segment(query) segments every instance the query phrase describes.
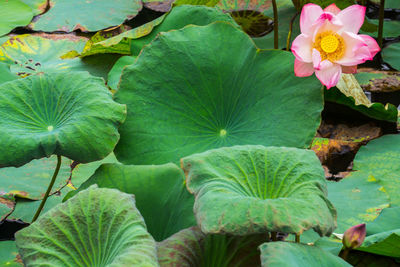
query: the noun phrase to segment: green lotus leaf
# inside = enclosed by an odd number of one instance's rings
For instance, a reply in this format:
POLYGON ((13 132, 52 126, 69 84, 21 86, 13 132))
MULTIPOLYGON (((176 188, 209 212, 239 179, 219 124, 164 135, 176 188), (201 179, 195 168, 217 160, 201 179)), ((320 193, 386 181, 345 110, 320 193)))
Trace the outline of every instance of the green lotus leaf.
MULTIPOLYGON (((21 198, 36 200, 42 199, 51 180, 55 168, 57 164, 57 156, 54 155, 49 158, 43 158, 32 161, 18 168, 12 167, 0 168, 0 192, 4 192, 21 198)), ((63 157, 62 160, 60 170, 51 193, 55 192, 66 185, 71 175, 71 170, 70 166, 73 161, 63 157)))
POLYGON ((344 105, 350 108, 359 112, 364 115, 374 119, 386 121, 391 122, 397 122, 398 111, 396 107, 389 103, 385 105, 381 103, 373 103, 368 107, 364 105, 356 105, 356 100, 352 97, 347 97, 335 87, 324 91, 325 97, 325 101, 339 104, 344 105))
POLYGON ((385 4, 385 8, 396 9, 400 9, 400 2, 396 0, 386 0, 385 4))
POLYGON ((49 1, 45 0, 20 0, 23 2, 30 7, 31 7, 32 11, 34 16, 41 14, 45 12, 48 4, 47 2, 49 1))
MULTIPOLYGON (((131 45, 131 53, 134 55, 138 55, 144 46, 148 44, 155 39, 160 32, 166 32, 172 30, 180 29, 188 25, 196 25, 203 26, 218 21, 224 21, 229 22, 236 25, 235 21, 230 16, 217 9, 203 6, 197 6, 183 5, 174 8, 170 11, 161 24, 153 29, 150 33, 145 36, 141 38, 132 40, 131 45)), ((208 40, 202 40, 203 42, 208 40)))
POLYGON ((187 5, 198 5, 210 7, 215 7, 219 2, 219 0, 177 0, 173 2, 174 6, 187 5))
POLYGON ((338 225, 337 229, 334 232, 343 234, 348 228, 358 224, 371 222, 377 218, 382 210, 383 209, 388 207, 390 203, 389 197, 384 191, 383 187, 371 176, 363 172, 357 172, 350 173, 350 175, 338 182, 328 182, 328 197, 335 207, 338 213, 337 221, 338 225))
POLYGON ((90 32, 97 31, 122 24, 126 20, 135 17, 142 8, 142 3, 138 0, 116 0, 112 1, 104 0, 91 1, 71 0, 50 0, 49 2, 51 9, 39 17, 36 21, 31 24, 32 29, 36 31, 42 31, 49 32, 58 31, 71 32, 77 30, 84 32, 90 32))
MULTIPOLYGON (((382 54, 383 60, 395 69, 400 70, 400 43, 395 43, 388 46, 383 49, 382 54)), ((399 26, 400 28, 400 23, 399 26)))
POLYGON ((29 24, 33 18, 33 14, 32 10, 28 5, 23 2, 19 0, 1 0, 0 3, 1 16, 0 17, 0 37, 8 33, 16 27, 21 26, 25 26, 29 24))
POLYGON ((102 159, 112 151, 119 138, 117 127, 123 122, 126 115, 126 107, 114 102, 110 93, 101 78, 94 77, 85 72, 71 72, 67 75, 61 73, 33 75, 25 78, 3 83, 0 87, 0 126, 0 143, 2 144, 0 156, 0 167, 15 166, 20 166, 32 160, 50 156, 54 154, 67 157, 73 160, 84 163, 102 159))
POLYGON ((360 73, 354 74, 354 76, 357 80, 361 86, 366 85, 367 85, 371 82, 370 81, 377 79, 384 79, 384 78, 389 76, 389 75, 382 73, 363 72, 358 72, 360 73))
POLYGON ((278 267, 305 267, 303 266, 312 267, 329 267, 352 266, 342 259, 329 253, 319 248, 303 244, 284 242, 269 242, 260 246, 261 254, 261 260, 262 266, 278 267))
MULTIPOLYGON (((400 30, 399 32, 400 25, 400 21, 392 20, 386 20, 384 21, 383 30, 383 37, 385 38, 392 37, 396 37, 400 36, 400 30)), ((371 35, 373 37, 377 37, 378 35, 378 29, 377 25, 379 24, 379 20, 377 19, 371 19, 370 22, 371 23, 374 25, 376 25, 376 30, 373 32, 366 32, 361 30, 360 33, 371 35)))
POLYGON ((1 84, 8 81, 14 80, 18 78, 18 76, 12 73, 11 73, 9 65, 4 63, 0 62, 0 84, 1 84))
POLYGON ((264 234, 251 235, 242 237, 238 236, 222 235, 204 235, 197 226, 182 230, 162 242, 158 243, 157 248, 159 262, 161 267, 179 266, 180 267, 205 266, 230 266, 243 267, 254 266, 252 267, 260 266, 260 254, 257 247, 266 240, 267 236, 264 234))
POLYGON ((82 37, 77 37, 71 34, 59 35, 40 34, 33 35, 25 34, 12 37, 0 46, 0 62, 10 65, 10 71, 23 77, 30 74, 36 73, 62 71, 80 71, 85 70, 89 71, 92 75, 106 77, 113 64, 118 58, 114 55, 99 55, 83 58, 63 59, 62 56, 69 51, 74 50, 81 52, 85 45, 87 39, 82 37))
POLYGON ((369 236, 366 237, 361 247, 358 248, 358 250, 380 255, 399 258, 400 256, 400 229, 396 229, 389 231, 380 233, 369 236))
POLYGON ((55 207, 43 215, 34 223, 16 233, 16 245, 26 266, 119 266, 158 266, 155 244, 154 240, 147 231, 144 221, 136 207, 134 197, 114 189, 99 188, 93 186, 81 192, 68 201, 55 207))
POLYGON ((16 257, 18 253, 18 251, 15 244, 15 241, 1 241, 0 244, 0 266, 15 267, 19 267, 23 266, 21 264, 17 262, 17 258, 16 257))
POLYGON ((320 83, 314 78, 298 78, 294 76, 293 69, 294 56, 290 53, 282 51, 258 51, 248 35, 228 23, 218 22, 203 27, 189 26, 183 29, 160 34, 156 40, 144 48, 134 64, 125 67, 116 96, 118 102, 128 104, 128 118, 120 129, 121 139, 115 150, 116 158, 124 164, 160 164, 170 162, 177 162, 180 158, 217 147, 251 144, 303 147, 309 147, 320 122, 320 113, 322 109, 322 93, 320 83))
POLYGON ((122 73, 123 70, 125 66, 133 64, 137 57, 133 56, 123 56, 116 62, 110 71, 108 75, 108 80, 107 84, 111 89, 116 90, 118 89, 118 84, 119 84, 122 73))
POLYGON ((1 222, 7 218, 13 211, 15 207, 15 199, 13 195, 3 195, 3 193, 0 193, 0 224, 1 226, 1 222))
POLYGON ((381 213, 377 219, 370 223, 366 225, 367 235, 379 234, 378 233, 394 230, 397 229, 400 229, 400 207, 390 207, 392 208, 387 208, 383 209, 381 213))
POLYGON ((327 198, 326 185, 324 172, 314 152, 295 148, 252 146, 235 146, 233 147, 216 149, 193 155, 180 160, 186 176, 187 187, 195 196, 194 212, 198 223, 204 233, 228 233, 238 235, 267 232, 280 232, 300 234, 305 230, 312 229, 321 235, 330 235, 336 226, 336 211, 327 198))
POLYGON ((171 163, 169 164, 154 166, 131 166, 119 164, 103 164, 88 181, 87 181, 77 190, 67 195, 67 199, 82 190, 96 183, 99 187, 114 188, 135 195, 137 208, 139 209, 146 223, 148 230, 157 241, 163 240, 169 237, 178 231, 196 224, 193 213, 193 205, 194 201, 193 197, 186 189, 184 182, 184 176, 182 170, 175 165, 171 163))

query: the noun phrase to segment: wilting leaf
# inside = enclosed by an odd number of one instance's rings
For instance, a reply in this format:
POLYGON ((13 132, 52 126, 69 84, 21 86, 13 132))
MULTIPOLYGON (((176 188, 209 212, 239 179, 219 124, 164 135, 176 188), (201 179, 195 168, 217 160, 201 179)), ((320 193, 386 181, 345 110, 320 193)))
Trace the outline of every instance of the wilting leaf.
POLYGON ((16 27, 21 26, 25 26, 30 23, 33 17, 33 13, 31 8, 26 4, 19 0, 1 0, 0 3, 1 16, 0 17, 0 36, 4 35, 8 33, 16 27))
POLYGON ((161 267, 166 267, 177 266, 181 267, 204 266, 227 266, 246 267, 251 266, 253 267, 260 266, 260 254, 256 248, 267 239, 266 234, 261 234, 245 236, 215 235, 204 235, 197 226, 182 230, 162 242, 158 243, 157 249, 159 262, 161 267))
POLYGON ((372 104, 367 97, 363 91, 360 85, 355 77, 351 74, 347 74, 343 73, 339 81, 336 86, 339 90, 341 92, 347 97, 351 97, 355 100, 355 105, 363 105, 369 108, 372 104))
POLYGON ((336 211, 332 205, 327 199, 326 184, 323 170, 313 151, 294 148, 253 146, 236 146, 228 148, 221 148, 190 156, 182 159, 182 165, 187 178, 187 188, 196 195, 194 210, 197 221, 204 233, 228 233, 238 235, 267 232, 280 232, 301 234, 304 230, 312 229, 321 235, 330 235, 336 226, 336 211))
POLYGON ((13 195, 4 195, 3 192, 0 191, 0 225, 2 221, 14 210, 15 206, 15 199, 13 195))
POLYGON ((118 88, 118 84, 119 84, 123 69, 128 65, 129 65, 133 64, 137 57, 133 56, 123 56, 116 62, 110 71, 108 75, 108 80, 107 85, 112 89, 117 90, 118 88))
MULTIPOLYGON (((394 43, 383 49, 382 54, 383 60, 390 65, 395 69, 400 70, 400 43, 394 43)), ((399 23, 399 27, 400 29, 400 25, 399 23)))
POLYGON ((81 192, 68 201, 55 207, 29 226, 16 233, 16 244, 26 266, 38 266, 42 265, 53 266, 109 266, 158 266, 154 239, 146 230, 145 222, 136 208, 134 197, 114 189, 102 189, 94 186, 81 192))
POLYGON ((385 232, 372 235, 366 237, 362 246, 358 250, 385 256, 400 258, 400 229, 395 229, 397 230, 393 230, 385 232))
POLYGON ((216 23, 203 27, 191 26, 178 30, 160 34, 159 38, 145 48, 135 62, 124 69, 116 99, 119 103, 128 103, 128 118, 120 129, 121 139, 115 151, 118 160, 126 164, 160 164, 168 162, 177 162, 179 158, 218 147, 249 144, 303 147, 309 146, 320 122, 320 114, 322 107, 322 97, 321 86, 315 78, 296 78, 293 73, 293 54, 282 51, 259 51, 245 33, 227 23, 216 23))
POLYGON ((319 248, 303 244, 284 242, 271 242, 269 243, 265 243, 260 246, 262 266, 279 267, 287 266, 294 267, 302 267, 304 266, 313 267, 330 266, 328 267, 351 266, 346 261, 319 248))
POLYGON ((33 75, 26 78, 12 81, 0 85, 0 126, 0 142, 2 146, 0 157, 0 167, 13 166, 21 166, 33 159, 37 159, 55 154, 64 156, 83 163, 99 160, 110 154, 119 138, 117 127, 124 121, 126 114, 126 107, 114 102, 111 95, 101 78, 94 77, 85 72, 72 72, 67 75, 62 73, 33 75))
POLYGON ((135 17, 142 8, 142 3, 138 0, 115 0, 111 1, 105 0, 90 1, 72 0, 50 0, 50 10, 39 17, 37 21, 33 22, 30 26, 36 31, 43 31, 47 32, 60 31, 69 32, 77 30, 81 30, 83 32, 91 32, 100 30, 121 24, 126 20, 135 17))
POLYGON ((172 163, 156 166, 131 166, 119 164, 103 164, 77 191, 69 193, 68 198, 94 184, 106 188, 114 188, 135 195, 137 208, 139 209, 146 223, 148 230, 157 241, 161 241, 175 233, 185 228, 192 226, 196 224, 193 213, 193 205, 194 201, 193 197, 186 189, 184 182, 184 176, 182 170, 172 163))
MULTIPOLYGON (((0 192, 4 192, 18 197, 36 200, 41 199, 44 195, 50 182, 57 163, 57 156, 51 156, 53 157, 34 160, 18 168, 12 167, 0 168, 0 192)), ((63 157, 62 160, 62 164, 56 181, 53 187, 52 193, 58 190, 62 187, 66 185, 71 174, 71 170, 70 166, 73 161, 63 157)))
POLYGON ((18 253, 18 251, 15 244, 15 241, 1 241, 0 244, 0 266, 15 267, 20 267, 23 265, 16 261, 17 259, 16 257, 18 253))

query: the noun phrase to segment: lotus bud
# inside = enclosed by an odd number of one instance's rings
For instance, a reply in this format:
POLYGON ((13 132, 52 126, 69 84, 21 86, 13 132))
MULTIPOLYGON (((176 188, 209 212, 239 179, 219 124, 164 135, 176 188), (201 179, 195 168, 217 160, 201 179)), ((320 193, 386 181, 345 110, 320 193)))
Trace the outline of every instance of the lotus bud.
POLYGON ((355 226, 354 226, 345 231, 344 235, 343 236, 342 242, 345 248, 352 249, 353 249, 357 248, 361 246, 365 238, 366 234, 366 225, 364 224, 360 224, 355 226))

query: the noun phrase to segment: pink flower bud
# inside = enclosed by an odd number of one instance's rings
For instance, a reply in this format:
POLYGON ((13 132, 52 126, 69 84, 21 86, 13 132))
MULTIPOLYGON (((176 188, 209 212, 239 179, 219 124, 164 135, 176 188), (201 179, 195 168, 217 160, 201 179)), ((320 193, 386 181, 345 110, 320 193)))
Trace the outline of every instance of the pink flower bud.
POLYGON ((360 224, 355 226, 354 226, 345 231, 345 232, 343 236, 342 242, 345 248, 355 249, 361 246, 365 238, 366 234, 366 225, 364 224, 360 224))

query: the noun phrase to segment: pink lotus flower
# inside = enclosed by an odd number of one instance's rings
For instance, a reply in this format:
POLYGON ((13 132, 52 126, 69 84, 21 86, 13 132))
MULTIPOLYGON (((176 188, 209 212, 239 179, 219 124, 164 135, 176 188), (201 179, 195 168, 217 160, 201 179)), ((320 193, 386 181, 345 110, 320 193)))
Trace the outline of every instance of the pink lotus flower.
POLYGON ((366 7, 358 5, 353 5, 341 11, 334 3, 323 10, 320 6, 313 4, 305 4, 301 13, 300 22, 301 34, 293 41, 291 49, 296 58, 294 66, 295 75, 299 77, 304 77, 312 75, 315 71, 316 76, 328 89, 336 85, 340 78, 342 73, 357 73, 357 65, 373 58, 380 49, 376 41, 371 37, 367 35, 357 34, 364 21, 366 7))

